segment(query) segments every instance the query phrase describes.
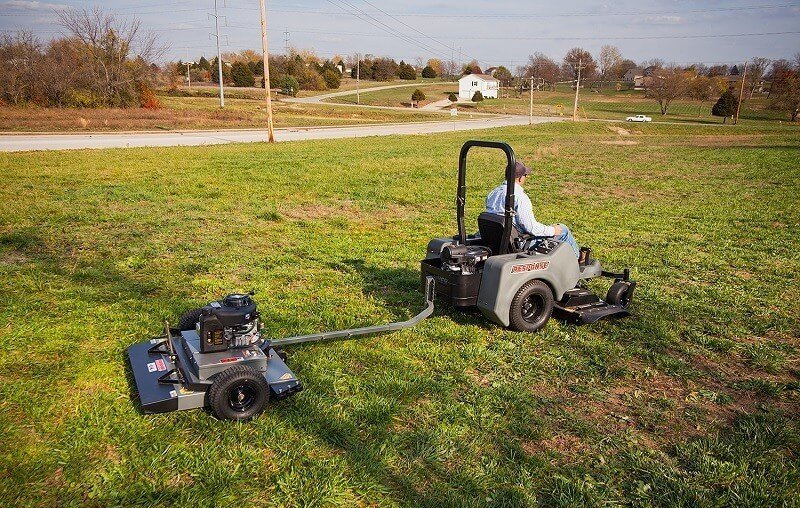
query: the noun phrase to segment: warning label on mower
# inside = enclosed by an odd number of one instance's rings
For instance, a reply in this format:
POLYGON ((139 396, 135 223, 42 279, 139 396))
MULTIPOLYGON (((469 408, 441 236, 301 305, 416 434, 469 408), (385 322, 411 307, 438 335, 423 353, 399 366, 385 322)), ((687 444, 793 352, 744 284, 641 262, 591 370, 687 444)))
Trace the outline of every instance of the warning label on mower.
POLYGON ((158 359, 154 362, 158 371, 165 371, 166 369, 166 365, 163 359, 158 359))
POLYGON ((544 270, 549 267, 550 261, 540 261, 538 262, 518 265, 512 266, 511 272, 512 274, 521 273, 544 270))

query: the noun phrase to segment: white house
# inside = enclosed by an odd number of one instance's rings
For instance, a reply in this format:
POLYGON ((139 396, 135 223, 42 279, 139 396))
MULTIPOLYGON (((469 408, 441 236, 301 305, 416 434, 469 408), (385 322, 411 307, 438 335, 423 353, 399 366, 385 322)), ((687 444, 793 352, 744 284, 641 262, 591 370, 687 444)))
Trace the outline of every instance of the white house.
POLYGON ((464 100, 471 100, 476 91, 480 91, 484 98, 497 98, 500 82, 494 77, 484 74, 469 74, 459 78, 459 99, 464 100))

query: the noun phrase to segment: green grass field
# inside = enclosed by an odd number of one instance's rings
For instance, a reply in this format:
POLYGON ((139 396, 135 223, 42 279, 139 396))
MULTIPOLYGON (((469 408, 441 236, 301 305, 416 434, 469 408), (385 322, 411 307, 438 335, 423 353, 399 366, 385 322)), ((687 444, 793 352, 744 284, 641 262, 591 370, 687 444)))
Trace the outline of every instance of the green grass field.
MULTIPOLYGON (((667 115, 661 115, 658 103, 652 99, 646 98, 644 92, 628 90, 616 91, 610 87, 597 90, 586 88, 581 90, 579 116, 584 119, 623 120, 630 115, 645 114, 652 117, 654 122, 675 122, 701 124, 721 124, 722 118, 711 116, 711 109, 716 99, 702 103, 686 99, 675 100, 670 106, 667 115)), ((474 112, 528 115, 530 111, 530 98, 527 92, 519 93, 513 90, 504 89, 501 98, 485 100, 479 103, 459 103, 458 108, 465 112, 474 112)), ((534 91, 533 114, 539 116, 572 116, 574 101, 574 91, 567 86, 559 86, 555 91, 534 91)), ((768 125, 790 121, 789 113, 767 110, 767 98, 756 96, 751 100, 744 101, 739 123, 754 126, 768 125)), ((361 104, 388 106, 398 106, 409 103, 413 88, 399 88, 365 93, 361 94, 361 104)), ((446 98, 449 92, 458 93, 458 84, 437 82, 419 87, 427 96, 423 104, 446 98)), ((346 95, 329 100, 338 103, 355 103, 355 95, 346 95)))
MULTIPOLYGON (((0 154, 6 177, 0 191, 0 504, 4 506, 642 506, 798 506, 800 502, 800 254, 799 141, 797 127, 733 128, 662 125, 635 126, 629 131, 594 123, 567 123, 469 133, 209 147, 0 154), (280 336, 371 324, 408 317, 421 309, 418 264, 429 238, 454 233, 455 164, 461 143, 472 137, 508 140, 536 174, 527 187, 540 221, 563 221, 611 268, 630 267, 639 284, 632 318, 580 327, 553 321, 539 334, 511 333, 487 322, 479 314, 438 307, 435 315, 412 330, 365 339, 292 348, 289 361, 307 389, 247 424, 218 421, 201 411, 145 416, 137 408, 124 348, 158 333, 161 321, 230 291, 255 289, 270 335, 280 336)), ((484 150, 470 162, 468 213, 477 217, 484 194, 501 180, 502 156, 484 150)))
MULTIPOLYGON (((396 107, 410 104, 411 100, 411 96, 415 89, 412 85, 407 87, 397 88, 367 92, 360 94, 360 103, 364 104, 380 106, 389 106, 396 107)), ((422 105, 447 98, 449 93, 453 93, 458 94, 458 83, 454 82, 447 82, 434 81, 430 82, 420 83, 418 88, 425 93, 426 99, 420 103, 422 105)), ((356 104, 356 94, 331 98, 327 102, 347 104, 356 104)))

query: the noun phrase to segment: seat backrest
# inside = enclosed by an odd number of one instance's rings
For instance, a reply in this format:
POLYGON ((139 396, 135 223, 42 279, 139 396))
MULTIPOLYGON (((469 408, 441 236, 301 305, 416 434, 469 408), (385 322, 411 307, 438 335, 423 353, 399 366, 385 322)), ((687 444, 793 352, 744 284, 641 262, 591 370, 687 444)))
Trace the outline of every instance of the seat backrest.
MULTIPOLYGON (((478 224, 480 235, 484 245, 490 248, 493 255, 499 254, 501 250, 500 248, 503 237, 504 223, 504 216, 488 212, 482 212, 478 218, 478 224)), ((516 252, 514 240, 519 237, 518 231, 512 226, 510 241, 507 251, 508 253, 516 252)))

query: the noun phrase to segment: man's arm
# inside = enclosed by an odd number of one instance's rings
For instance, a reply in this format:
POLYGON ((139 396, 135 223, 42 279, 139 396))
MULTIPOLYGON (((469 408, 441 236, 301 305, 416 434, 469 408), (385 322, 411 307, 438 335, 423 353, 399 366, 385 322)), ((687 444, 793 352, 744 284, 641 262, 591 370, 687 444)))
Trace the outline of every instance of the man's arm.
POLYGON ((524 192, 520 192, 516 196, 517 205, 516 216, 518 227, 525 233, 536 236, 550 237, 556 234, 554 227, 545 225, 537 221, 533 213, 531 201, 524 192))

